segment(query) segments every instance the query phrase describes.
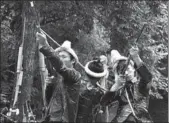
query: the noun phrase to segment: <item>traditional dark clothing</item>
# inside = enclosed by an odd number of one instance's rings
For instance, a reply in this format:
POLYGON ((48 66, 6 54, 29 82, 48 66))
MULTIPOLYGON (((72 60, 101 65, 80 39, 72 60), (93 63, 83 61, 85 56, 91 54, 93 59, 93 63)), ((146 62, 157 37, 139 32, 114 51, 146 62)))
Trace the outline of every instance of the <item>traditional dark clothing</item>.
POLYGON ((101 97, 103 94, 103 92, 99 89, 100 88, 96 86, 92 86, 89 82, 91 81, 88 80, 84 80, 87 82, 82 83, 81 88, 82 86, 79 100, 78 114, 76 123, 77 122, 80 123, 88 123, 97 122, 97 115, 101 109, 101 105, 99 104, 101 97))
POLYGON ((81 91, 79 101, 78 114, 76 122, 81 123, 105 122, 106 120, 106 107, 101 106, 100 104, 100 100, 102 96, 105 93, 101 90, 101 86, 98 86, 98 84, 100 84, 105 88, 104 86, 106 86, 106 82, 108 74, 108 73, 106 65, 102 62, 106 60, 106 57, 102 56, 100 59, 91 61, 86 64, 85 67, 86 76, 85 79, 81 85, 81 91), (100 60, 103 59, 104 57, 104 60, 100 60))
MULTIPOLYGON (((139 76, 139 79, 134 83, 130 81, 127 81, 126 84, 125 88, 120 89, 116 92, 111 92, 111 96, 112 95, 110 100, 112 101, 117 100, 119 101, 119 108, 117 112, 117 114, 115 118, 112 122, 115 123, 122 123, 131 121, 134 122, 152 122, 151 118, 148 112, 148 107, 149 93, 149 89, 148 84, 151 80, 152 79, 152 75, 144 64, 143 64, 138 68, 136 68, 136 70, 139 76), (130 100, 135 113, 138 118, 138 119, 133 116, 132 111, 127 99, 125 89, 126 88, 130 100)), ((102 101, 105 100, 106 97, 104 97, 103 96, 102 101)), ((104 104, 104 102, 101 103, 104 104)))
POLYGON ((79 96, 80 82, 81 77, 80 73, 73 68, 68 68, 64 67, 63 63, 60 59, 57 53, 51 47, 47 46, 43 46, 40 50, 47 58, 51 63, 57 73, 58 73, 57 80, 53 94, 51 100, 49 104, 49 108, 48 113, 49 121, 66 122, 75 122, 76 120, 78 105, 79 96))

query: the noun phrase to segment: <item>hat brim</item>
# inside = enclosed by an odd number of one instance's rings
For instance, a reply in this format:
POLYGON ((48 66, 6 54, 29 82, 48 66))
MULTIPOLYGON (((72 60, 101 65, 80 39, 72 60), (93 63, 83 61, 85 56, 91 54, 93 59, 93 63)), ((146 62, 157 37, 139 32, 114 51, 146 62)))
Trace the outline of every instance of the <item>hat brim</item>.
MULTIPOLYGON (((114 71, 117 66, 119 62, 119 61, 124 60, 125 60, 125 61, 129 59, 126 57, 120 56, 122 57, 120 57, 115 61, 113 67, 113 69, 114 71)), ((131 60, 130 59, 130 63, 133 67, 134 66, 134 62, 131 60)))
POLYGON ((61 46, 57 48, 56 47, 55 52, 58 52, 65 51, 71 54, 74 58, 76 63, 78 62, 78 57, 73 49, 71 48, 63 47, 61 46))
POLYGON ((108 72, 105 68, 104 71, 101 73, 96 73, 90 70, 89 68, 89 64, 94 61, 96 60, 94 60, 89 62, 85 65, 85 72, 92 77, 99 78, 104 77, 108 72))

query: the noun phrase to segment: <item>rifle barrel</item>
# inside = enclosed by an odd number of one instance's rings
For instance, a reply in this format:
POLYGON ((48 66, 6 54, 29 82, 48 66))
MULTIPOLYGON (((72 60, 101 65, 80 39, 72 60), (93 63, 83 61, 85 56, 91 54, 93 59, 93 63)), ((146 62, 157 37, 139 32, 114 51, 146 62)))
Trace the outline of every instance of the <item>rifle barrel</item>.
MULTIPOLYGON (((125 72, 127 69, 131 59, 131 56, 130 53, 126 62, 126 66, 124 68, 122 72, 122 74, 125 74, 125 72)), ((147 24, 144 24, 140 32, 138 37, 135 42, 136 44, 140 38, 143 31, 146 25, 147 24)))
POLYGON ((136 44, 140 38, 143 31, 146 25, 147 24, 144 24, 140 32, 138 37, 135 42, 136 44))

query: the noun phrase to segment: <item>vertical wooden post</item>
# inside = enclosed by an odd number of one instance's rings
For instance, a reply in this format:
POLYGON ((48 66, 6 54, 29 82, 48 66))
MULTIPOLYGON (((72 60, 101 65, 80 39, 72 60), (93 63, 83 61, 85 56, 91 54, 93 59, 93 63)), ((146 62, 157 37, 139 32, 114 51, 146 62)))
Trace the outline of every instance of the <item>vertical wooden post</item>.
POLYGON ((18 99, 19 107, 20 112, 18 121, 22 121, 23 117, 23 106, 25 105, 26 101, 29 101, 31 96, 31 90, 33 82, 34 72, 34 71, 36 67, 35 65, 38 65, 38 63, 35 63, 35 57, 39 57, 35 55, 38 49, 36 41, 36 37, 37 27, 36 27, 39 22, 39 18, 37 12, 38 11, 34 9, 36 8, 32 8, 30 2, 28 1, 24 1, 22 11, 24 11, 25 19, 26 19, 25 26, 25 34, 24 38, 23 53, 23 77, 21 89, 21 93, 19 96, 19 101, 18 99))

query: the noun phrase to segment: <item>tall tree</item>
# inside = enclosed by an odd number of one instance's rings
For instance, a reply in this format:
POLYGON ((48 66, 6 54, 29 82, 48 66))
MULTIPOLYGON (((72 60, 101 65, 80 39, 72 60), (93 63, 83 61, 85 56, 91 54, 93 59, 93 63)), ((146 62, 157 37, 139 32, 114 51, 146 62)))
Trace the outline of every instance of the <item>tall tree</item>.
POLYGON ((23 117, 23 113, 27 113, 25 108, 25 112, 23 112, 23 106, 27 103, 25 102, 30 101, 31 94, 31 90, 33 81, 34 73, 35 67, 36 69, 35 59, 37 52, 37 48, 36 37, 37 27, 36 27, 39 21, 37 11, 35 7, 32 7, 29 1, 24 1, 22 10, 26 19, 25 26, 24 38, 23 51, 23 77, 21 89, 21 93, 19 96, 19 105, 20 115, 18 120, 21 121, 22 121, 23 117))

